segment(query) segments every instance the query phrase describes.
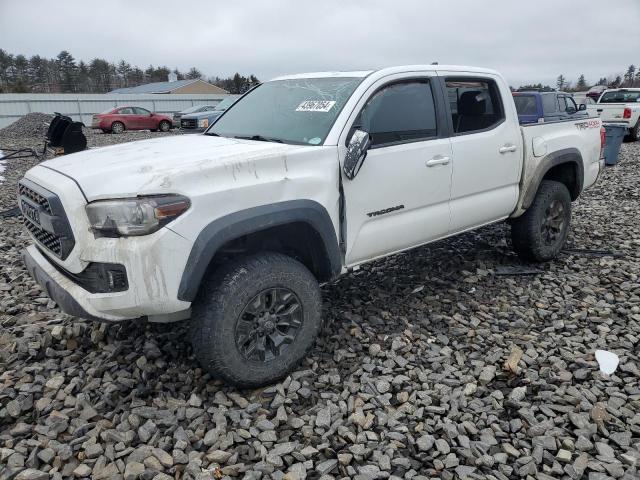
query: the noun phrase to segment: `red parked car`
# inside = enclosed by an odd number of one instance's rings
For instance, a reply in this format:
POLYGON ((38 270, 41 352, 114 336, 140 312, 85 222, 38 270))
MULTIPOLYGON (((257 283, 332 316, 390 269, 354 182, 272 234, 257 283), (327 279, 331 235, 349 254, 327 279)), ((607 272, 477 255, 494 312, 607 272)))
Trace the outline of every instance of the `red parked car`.
POLYGON ((155 131, 159 130, 163 132, 169 131, 173 125, 172 120, 169 116, 153 113, 143 108, 128 106, 115 108, 99 114, 94 115, 92 119, 92 129, 100 129, 105 133, 109 132, 118 134, 128 130, 148 130, 155 131))

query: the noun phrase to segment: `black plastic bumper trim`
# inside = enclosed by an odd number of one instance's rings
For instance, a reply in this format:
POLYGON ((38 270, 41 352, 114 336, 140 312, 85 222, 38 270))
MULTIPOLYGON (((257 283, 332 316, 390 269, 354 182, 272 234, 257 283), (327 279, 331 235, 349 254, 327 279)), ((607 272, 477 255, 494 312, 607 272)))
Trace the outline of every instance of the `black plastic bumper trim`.
POLYGON ((25 249, 22 253, 22 259, 29 273, 53 301, 59 306, 61 310, 69 315, 95 321, 115 323, 120 322, 117 320, 112 320, 92 315, 87 312, 71 295, 71 294, 58 284, 33 258, 29 252, 25 249))

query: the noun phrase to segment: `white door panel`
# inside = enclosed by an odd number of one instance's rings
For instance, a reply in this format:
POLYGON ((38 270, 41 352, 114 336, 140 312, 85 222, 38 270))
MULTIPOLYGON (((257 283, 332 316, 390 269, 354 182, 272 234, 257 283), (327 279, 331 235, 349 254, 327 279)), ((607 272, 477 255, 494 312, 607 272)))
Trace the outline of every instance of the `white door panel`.
POLYGON ((453 163, 450 206, 451 210, 451 233, 457 232, 505 218, 511 213, 516 206, 523 155, 521 133, 509 88, 500 77, 488 75, 462 75, 457 72, 444 72, 445 80, 453 78, 451 85, 453 90, 448 91, 448 98, 454 115, 452 119, 454 126, 466 124, 451 140, 453 163), (481 92, 478 96, 486 106, 479 111, 486 113, 473 112, 473 105, 466 114, 459 115, 456 99, 466 100, 481 92), (495 97, 487 93, 486 86, 473 85, 474 80, 484 80, 495 86, 495 97), (475 132, 472 126, 476 121, 480 128, 475 132), (490 123, 499 121, 500 116, 504 117, 501 123, 490 123), (464 77, 469 77, 469 83, 465 84, 464 77), (462 95, 467 95, 467 99, 462 99, 462 95))
POLYGON ((433 72, 413 72, 409 78, 406 74, 393 74, 372 84, 359 101, 351 115, 339 143, 340 161, 343 162, 349 130, 352 125, 371 133, 373 145, 356 177, 352 181, 344 178, 342 183, 345 200, 345 262, 350 266, 387 254, 410 248, 447 235, 450 221, 449 200, 453 159, 449 138, 438 138, 438 134, 444 126, 444 109, 437 82, 430 80, 437 77, 433 72), (366 104, 368 109, 360 115, 366 104))
POLYGON ((451 232, 463 230, 475 225, 479 225, 508 216, 515 207, 518 197, 518 184, 520 176, 522 152, 521 143, 518 137, 519 129, 515 129, 505 121, 501 125, 489 131, 453 137, 451 141, 454 159, 452 176, 451 199, 451 232))
POLYGON ((449 229, 449 200, 452 162, 442 163, 443 156, 451 158, 451 147, 448 139, 435 139, 426 141, 404 144, 370 150, 364 164, 356 178, 343 184, 346 200, 347 250, 346 254, 347 264, 353 264, 388 253, 415 246, 446 235, 449 229), (441 163, 431 166, 426 164, 434 158, 441 163), (397 209, 387 213, 378 213, 393 208, 397 209))

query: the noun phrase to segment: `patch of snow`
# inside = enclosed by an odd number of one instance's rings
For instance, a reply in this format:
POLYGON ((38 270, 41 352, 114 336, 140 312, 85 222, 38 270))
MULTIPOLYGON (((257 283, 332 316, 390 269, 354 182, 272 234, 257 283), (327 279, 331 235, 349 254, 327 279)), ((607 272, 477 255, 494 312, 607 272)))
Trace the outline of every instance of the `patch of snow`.
POLYGON ((600 367, 600 371, 606 374, 612 374, 617 369, 619 362, 619 357, 615 353, 607 351, 601 350, 595 350, 595 356, 597 361, 600 367))
MULTIPOLYGON (((5 163, 4 161, 0 160, 0 183, 2 183, 5 179, 2 173, 5 169, 6 168, 5 163)), ((3 158, 3 153, 1 149, 0 152, 0 159, 3 158)))

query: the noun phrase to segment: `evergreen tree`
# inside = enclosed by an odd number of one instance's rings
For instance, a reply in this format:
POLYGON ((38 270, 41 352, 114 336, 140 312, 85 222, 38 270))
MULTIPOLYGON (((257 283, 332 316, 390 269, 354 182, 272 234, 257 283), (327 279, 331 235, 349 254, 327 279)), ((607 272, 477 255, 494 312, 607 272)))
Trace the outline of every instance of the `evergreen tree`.
POLYGON ((629 87, 633 87, 635 77, 636 69, 635 64, 634 66, 633 64, 628 67, 627 71, 624 76, 624 80, 625 80, 624 84, 629 87))
POLYGON ((582 91, 587 89, 587 85, 584 74, 581 74, 578 79, 578 80, 576 84, 576 88, 578 91, 582 91))
POLYGON ((77 67, 75 63, 75 60, 71 54, 67 51, 63 50, 57 55, 57 60, 61 91, 65 93, 76 91, 76 74, 77 67))
POLYGON ((562 74, 557 77, 556 86, 557 86, 557 90, 563 90, 566 84, 566 80, 564 76, 562 74))

